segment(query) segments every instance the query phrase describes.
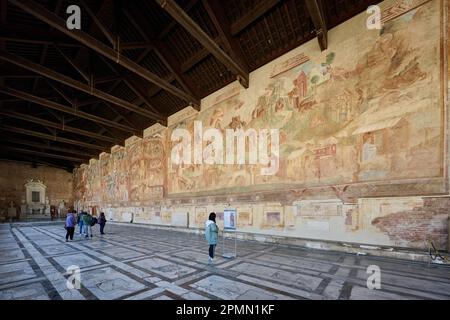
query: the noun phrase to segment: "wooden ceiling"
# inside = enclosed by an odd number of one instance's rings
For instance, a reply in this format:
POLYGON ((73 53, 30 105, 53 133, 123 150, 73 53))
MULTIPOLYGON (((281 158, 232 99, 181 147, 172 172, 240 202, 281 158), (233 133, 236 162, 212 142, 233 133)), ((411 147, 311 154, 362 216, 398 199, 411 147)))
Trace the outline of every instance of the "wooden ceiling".
POLYGON ((62 0, 44 1, 0 0, 0 158, 61 167, 69 170, 117 144, 121 145, 131 134, 142 135, 142 130, 157 122, 165 124, 168 116, 189 105, 198 108, 202 98, 238 79, 242 86, 248 87, 248 73, 317 36, 319 46, 324 50, 327 45, 327 31, 379 1, 367 0, 130 0, 62 0), (67 7, 74 4, 81 8, 81 30, 66 29, 67 7))

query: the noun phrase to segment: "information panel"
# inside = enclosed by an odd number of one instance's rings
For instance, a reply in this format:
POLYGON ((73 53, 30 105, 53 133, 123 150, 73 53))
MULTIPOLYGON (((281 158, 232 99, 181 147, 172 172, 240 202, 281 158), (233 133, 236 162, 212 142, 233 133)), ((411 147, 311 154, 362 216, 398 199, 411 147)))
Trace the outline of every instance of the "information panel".
POLYGON ((224 222, 224 229, 230 229, 234 230, 236 229, 237 213, 236 209, 225 209, 223 214, 224 222))

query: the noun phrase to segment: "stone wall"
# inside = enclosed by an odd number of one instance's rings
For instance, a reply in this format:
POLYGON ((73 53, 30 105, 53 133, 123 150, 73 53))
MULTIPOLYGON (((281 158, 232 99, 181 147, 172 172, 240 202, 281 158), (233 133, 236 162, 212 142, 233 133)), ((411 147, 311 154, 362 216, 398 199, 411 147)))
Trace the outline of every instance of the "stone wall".
MULTIPOLYGON (((381 2, 383 29, 369 31, 366 26, 367 14, 363 13, 329 31, 329 48, 321 53, 316 40, 308 42, 250 74, 250 86, 246 91, 235 82, 203 99, 200 112, 188 107, 169 117, 168 126, 155 125, 144 131, 143 138, 133 136, 127 140, 124 147, 117 146, 76 170, 74 187, 76 206, 104 211, 111 220, 193 228, 202 228, 209 212, 217 211, 219 227, 223 225, 223 209, 230 206, 238 210, 238 230, 254 234, 326 240, 414 248, 427 248, 427 240, 433 240, 442 249, 448 244, 448 177, 447 56, 447 0, 388 1, 381 2), (225 138, 226 130, 257 131, 260 145, 263 130, 268 129, 266 150, 268 162, 249 164, 251 145, 245 147, 246 164, 229 163, 218 150, 228 143, 216 138, 204 138, 207 133, 221 133, 225 138), (187 132, 188 138, 174 137, 180 132, 187 132), (173 158, 184 159, 182 164, 175 163, 173 158), (268 167, 277 169, 270 174, 265 171, 268 167)), ((237 157, 237 149, 230 149, 233 159, 237 157)))
POLYGON ((0 161, 0 204, 1 216, 5 215, 12 200, 17 208, 19 209, 23 199, 25 202, 25 184, 32 179, 41 181, 47 186, 46 195, 49 199, 50 205, 58 206, 60 202, 65 201, 67 205, 73 205, 73 174, 65 170, 44 166, 39 166, 34 168, 29 164, 5 161, 0 161))

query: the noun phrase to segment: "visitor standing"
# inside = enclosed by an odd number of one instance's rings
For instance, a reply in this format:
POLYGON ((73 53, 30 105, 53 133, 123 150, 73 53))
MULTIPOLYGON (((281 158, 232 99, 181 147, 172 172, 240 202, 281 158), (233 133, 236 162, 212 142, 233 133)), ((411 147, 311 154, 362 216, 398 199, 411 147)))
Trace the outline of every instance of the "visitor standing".
POLYGON ((205 224, 205 235, 207 242, 208 240, 209 248, 209 262, 212 262, 214 258, 214 254, 215 248, 217 244, 218 238, 218 227, 215 220, 217 215, 213 212, 211 212, 208 219, 205 224))
POLYGON ((92 237, 92 231, 91 227, 92 217, 89 213, 85 212, 82 217, 83 222, 83 226, 85 237, 88 238, 89 236, 92 237))
POLYGON ((100 234, 104 235, 104 229, 106 222, 106 220, 104 212, 101 212, 99 217, 98 221, 100 228, 100 234))
POLYGON ((65 227, 67 232, 66 233, 66 241, 67 243, 70 237, 70 240, 73 240, 74 233, 75 229, 76 221, 74 214, 76 213, 72 211, 70 211, 66 218, 65 227))

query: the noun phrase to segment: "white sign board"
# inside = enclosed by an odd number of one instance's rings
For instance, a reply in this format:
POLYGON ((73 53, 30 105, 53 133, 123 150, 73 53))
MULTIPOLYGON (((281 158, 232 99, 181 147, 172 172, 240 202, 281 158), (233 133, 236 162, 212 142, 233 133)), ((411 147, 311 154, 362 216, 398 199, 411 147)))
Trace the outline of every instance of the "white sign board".
POLYGON ((237 213, 236 209, 224 209, 223 217, 224 221, 224 229, 230 229, 234 230, 236 229, 237 219, 237 213))

